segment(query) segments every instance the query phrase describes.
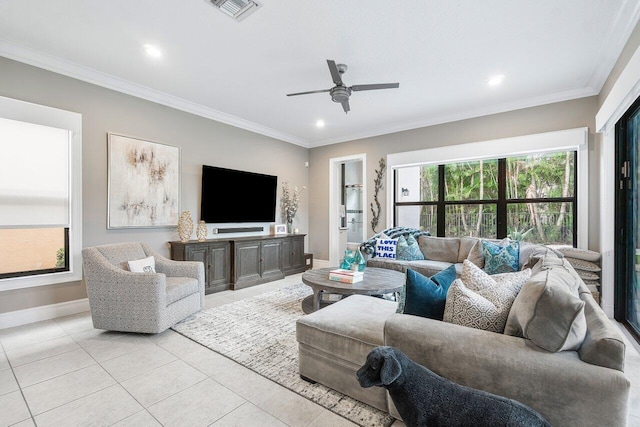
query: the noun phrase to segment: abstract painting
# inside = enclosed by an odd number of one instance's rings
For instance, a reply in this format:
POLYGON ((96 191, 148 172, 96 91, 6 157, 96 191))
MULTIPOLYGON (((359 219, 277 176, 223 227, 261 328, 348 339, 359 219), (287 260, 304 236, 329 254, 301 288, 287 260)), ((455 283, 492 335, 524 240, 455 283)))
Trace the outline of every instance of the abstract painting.
POLYGON ((180 210, 180 148, 117 134, 108 133, 108 229, 121 228, 176 227, 180 210))

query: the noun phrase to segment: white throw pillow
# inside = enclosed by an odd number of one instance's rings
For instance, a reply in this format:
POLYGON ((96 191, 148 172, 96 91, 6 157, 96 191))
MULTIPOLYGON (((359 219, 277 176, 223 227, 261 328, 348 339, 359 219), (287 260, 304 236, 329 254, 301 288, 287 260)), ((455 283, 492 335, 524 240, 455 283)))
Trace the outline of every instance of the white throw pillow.
POLYGON ((375 253, 376 257, 380 258, 396 260, 396 252, 398 241, 398 239, 384 238, 377 238, 376 241, 375 253))
POLYGON ((153 256, 149 256, 149 257, 142 259, 132 261, 128 261, 129 270, 132 272, 145 273, 155 273, 155 260, 153 256))
POLYGON ((448 322, 499 333, 503 333, 510 309, 521 288, 527 281, 531 274, 531 270, 527 269, 519 272, 490 275, 468 260, 464 260, 460 281, 453 290, 449 289, 446 302, 444 320, 448 322))
POLYGON ((446 299, 443 320, 446 322, 489 331, 498 332, 500 328, 498 321, 500 314, 495 304, 477 293, 467 288, 460 279, 456 279, 449 288, 446 299))

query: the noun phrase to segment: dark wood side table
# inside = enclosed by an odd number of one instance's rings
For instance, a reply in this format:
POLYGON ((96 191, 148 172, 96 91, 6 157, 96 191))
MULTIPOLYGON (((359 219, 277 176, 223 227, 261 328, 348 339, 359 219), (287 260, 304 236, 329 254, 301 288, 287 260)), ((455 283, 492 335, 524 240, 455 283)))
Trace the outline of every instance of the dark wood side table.
POLYGON ((307 271, 302 275, 302 282, 313 289, 313 294, 303 300, 302 305, 303 310, 306 314, 319 310, 323 294, 329 294, 352 295, 356 294, 365 295, 381 295, 393 293, 397 295, 401 290, 405 283, 406 277, 404 273, 387 269, 368 267, 364 269, 364 277, 362 281, 352 284, 333 281, 329 280, 329 272, 338 267, 333 267, 307 271))

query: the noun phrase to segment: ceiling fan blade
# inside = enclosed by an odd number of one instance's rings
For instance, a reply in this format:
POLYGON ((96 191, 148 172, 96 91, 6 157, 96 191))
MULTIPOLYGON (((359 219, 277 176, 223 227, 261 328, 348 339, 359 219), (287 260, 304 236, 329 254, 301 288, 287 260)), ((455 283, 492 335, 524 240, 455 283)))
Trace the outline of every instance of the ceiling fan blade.
POLYGON ((346 112, 344 113, 348 113, 350 111, 350 107, 348 99, 345 99, 345 100, 341 102, 343 109, 346 112))
POLYGON ((373 90, 384 89, 399 88, 399 83, 387 83, 385 84, 376 84, 358 85, 354 85, 349 88, 353 91, 358 91, 373 90))
POLYGON ((327 60, 327 63, 334 83, 339 86, 343 85, 343 83, 341 79, 341 75, 335 62, 335 61, 331 60, 327 60))
POLYGON ((332 89, 328 89, 324 90, 320 90, 303 92, 287 94, 286 96, 293 96, 310 94, 319 93, 329 92, 332 89))

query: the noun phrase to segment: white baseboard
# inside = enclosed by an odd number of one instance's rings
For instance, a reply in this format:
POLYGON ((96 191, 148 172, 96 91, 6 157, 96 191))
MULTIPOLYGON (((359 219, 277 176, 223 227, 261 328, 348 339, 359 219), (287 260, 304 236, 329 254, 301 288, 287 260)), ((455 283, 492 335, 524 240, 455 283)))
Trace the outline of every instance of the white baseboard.
POLYGON ((55 318, 79 313, 88 311, 90 310, 88 298, 76 300, 26 309, 3 313, 0 313, 0 329, 3 329, 55 318))
POLYGON ((314 265, 314 269, 326 268, 331 267, 329 260, 314 259, 313 261, 314 265))

